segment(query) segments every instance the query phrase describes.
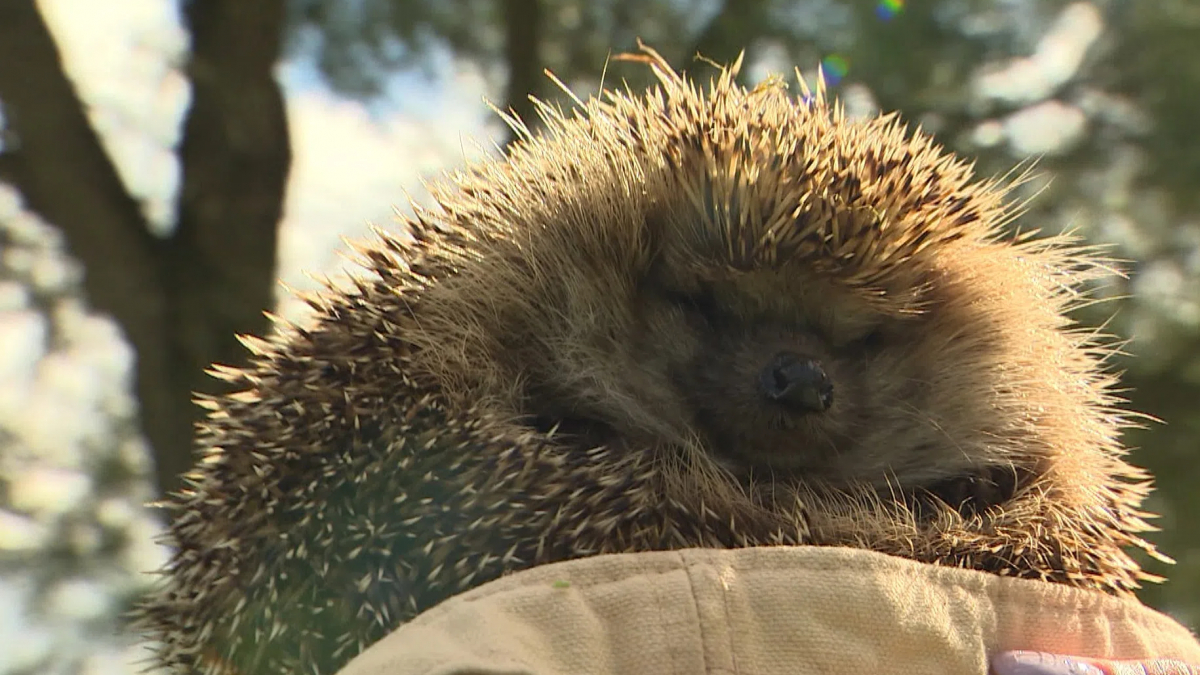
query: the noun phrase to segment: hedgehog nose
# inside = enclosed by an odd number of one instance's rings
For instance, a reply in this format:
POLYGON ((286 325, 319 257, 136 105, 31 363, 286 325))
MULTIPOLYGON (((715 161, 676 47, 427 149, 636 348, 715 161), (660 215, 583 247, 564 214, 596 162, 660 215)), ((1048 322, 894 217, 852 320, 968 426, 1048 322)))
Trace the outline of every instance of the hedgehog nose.
POLYGON ((761 372, 759 386, 762 393, 767 399, 778 403, 798 412, 823 412, 831 406, 833 401, 833 384, 820 363, 814 359, 806 358, 790 352, 783 352, 776 355, 761 372))

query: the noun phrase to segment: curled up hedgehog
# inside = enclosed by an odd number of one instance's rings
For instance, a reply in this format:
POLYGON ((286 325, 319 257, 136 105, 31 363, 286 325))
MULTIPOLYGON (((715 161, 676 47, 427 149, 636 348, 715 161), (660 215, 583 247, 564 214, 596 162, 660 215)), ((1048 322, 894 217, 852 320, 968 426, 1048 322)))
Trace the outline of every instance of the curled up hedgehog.
POLYGON ((1088 283, 1111 272, 1067 239, 1007 236, 1006 182, 974 180, 970 167, 889 116, 849 120, 819 86, 795 99, 777 79, 747 90, 736 82, 737 62, 701 88, 646 48, 641 56, 660 82, 644 95, 607 91, 567 115, 543 105, 545 132, 523 135, 504 157, 476 164, 432 188, 436 204, 359 249, 365 269, 352 290, 331 289, 309 299, 317 317, 303 328, 282 324, 269 339, 245 339, 255 358, 246 369, 216 369, 238 391, 203 403, 210 411, 199 432, 200 462, 170 499, 172 556, 161 588, 138 609, 140 623, 160 644, 161 665, 206 673, 333 673, 367 646, 438 601, 511 571, 584 556, 681 548, 819 545, 860 547, 917 560, 1128 595, 1147 576, 1125 550, 1152 548, 1140 538, 1148 477, 1122 459, 1120 412, 1103 362, 1112 349, 1066 317, 1088 283))

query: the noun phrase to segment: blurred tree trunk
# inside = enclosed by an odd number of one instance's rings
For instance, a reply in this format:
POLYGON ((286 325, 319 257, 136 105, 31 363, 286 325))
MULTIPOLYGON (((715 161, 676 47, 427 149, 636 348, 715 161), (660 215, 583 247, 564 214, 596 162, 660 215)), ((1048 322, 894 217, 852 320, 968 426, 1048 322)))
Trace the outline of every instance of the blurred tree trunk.
MULTIPOLYGON (((1166 565, 1156 560, 1142 560, 1150 571, 1168 578, 1166 584, 1148 584, 1138 593, 1142 600, 1155 607, 1178 610, 1188 606, 1196 617, 1196 603, 1200 598, 1200 558, 1194 553, 1196 546, 1196 514, 1200 514, 1200 493, 1196 489, 1197 448, 1200 444, 1200 418, 1197 414, 1197 403, 1200 399, 1200 384, 1165 372, 1161 373, 1126 373, 1121 383, 1129 388, 1130 408, 1165 421, 1147 423, 1145 428, 1127 431, 1126 440, 1132 449, 1131 462, 1151 470, 1156 488, 1149 509, 1166 517, 1151 522, 1164 529, 1147 537, 1178 560, 1176 565, 1166 565)), ((1200 340, 1194 346, 1200 350, 1200 340)))
POLYGON ((264 331, 267 327, 262 312, 272 306, 277 229, 291 157, 283 97, 272 70, 281 53, 285 0, 210 0, 186 3, 186 22, 192 36, 192 52, 187 71, 193 88, 180 151, 182 173, 176 229, 165 240, 152 235, 136 200, 129 194, 89 123, 82 104, 65 73, 57 48, 33 0, 0 1, 0 100, 4 107, 8 136, 0 162, 0 177, 20 190, 28 208, 63 231, 72 254, 85 266, 85 289, 92 305, 116 319, 138 355, 136 390, 144 432, 153 449, 160 492, 179 489, 181 473, 191 467, 193 426, 200 411, 192 402, 193 392, 216 393, 218 384, 202 372, 211 362, 237 364, 246 357, 234 334, 264 331))
POLYGON ((724 0, 717 11, 694 42, 689 53, 684 54, 690 68, 690 59, 698 55, 720 64, 732 64, 742 51, 751 47, 756 37, 764 36, 770 2, 766 0, 724 0))
MULTIPOLYGON (((542 10, 539 0, 505 0, 504 19, 506 38, 505 49, 509 75, 505 93, 505 107, 532 128, 537 124, 538 120, 530 97, 536 93, 543 79, 543 67, 539 52, 541 36, 542 10)), ((514 136, 510 129, 506 142, 514 141, 514 136)))

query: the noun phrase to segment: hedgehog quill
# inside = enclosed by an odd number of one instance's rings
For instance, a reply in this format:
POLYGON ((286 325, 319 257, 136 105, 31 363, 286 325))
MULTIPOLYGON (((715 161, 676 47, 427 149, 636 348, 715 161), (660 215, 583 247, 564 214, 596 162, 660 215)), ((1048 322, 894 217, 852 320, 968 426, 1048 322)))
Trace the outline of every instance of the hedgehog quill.
POLYGON ((174 517, 164 584, 138 609, 140 623, 159 644, 163 665, 208 673, 332 673, 395 627, 445 598, 514 570, 590 555, 699 547, 834 545, 861 547, 921 561, 1127 594, 1148 578, 1126 550, 1153 548, 1142 540, 1148 476, 1124 461, 1119 433, 1126 422, 1103 362, 1112 349, 1067 318, 1085 285, 1112 272, 1068 239, 1009 237, 1005 182, 975 180, 970 167, 890 116, 849 120, 819 85, 792 98, 780 80, 746 89, 735 82, 740 61, 700 87, 646 48, 641 55, 660 82, 645 94, 606 92, 567 115, 544 105, 545 133, 524 135, 504 157, 473 165, 432 188, 435 205, 358 248, 364 268, 354 288, 310 296, 317 318, 304 327, 281 324, 271 338, 245 340, 255 359, 246 369, 216 368, 238 393, 202 402, 210 412, 199 433, 200 463, 168 505, 174 517))

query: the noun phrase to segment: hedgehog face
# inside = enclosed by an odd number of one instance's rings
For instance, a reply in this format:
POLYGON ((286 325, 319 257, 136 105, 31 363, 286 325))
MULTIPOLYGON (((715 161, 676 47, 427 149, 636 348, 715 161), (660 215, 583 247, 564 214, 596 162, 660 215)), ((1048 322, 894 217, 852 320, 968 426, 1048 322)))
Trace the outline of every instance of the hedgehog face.
MULTIPOLYGON (((571 287, 566 297, 590 299, 582 305, 555 305, 550 313, 539 313, 506 352, 525 354, 507 379, 523 382, 523 411, 539 420, 539 426, 568 432, 577 446, 621 445, 635 452, 658 452, 665 448, 698 449, 735 479, 753 483, 766 475, 839 490, 867 487, 885 494, 898 488, 909 495, 932 493, 951 506, 978 510, 1010 499, 1017 486, 1015 476, 1029 468, 1053 441, 1053 427, 1017 423, 994 412, 1027 398, 1054 401, 1054 382, 1011 377, 1011 327, 997 329, 995 320, 1009 304, 1027 302, 1020 293, 1003 294, 969 275, 980 265, 966 254, 955 263, 932 264, 920 273, 920 310, 903 313, 882 310, 869 294, 813 270, 806 260, 732 272, 720 257, 706 266, 702 249, 677 256, 670 249, 691 244, 672 241, 613 277, 551 279, 549 289, 571 287)), ((1008 281, 1029 272, 1003 247, 981 248, 978 255, 1010 270, 988 274, 1008 281)), ((594 259, 599 251, 574 250, 594 259)))
MULTIPOLYGON (((1012 352, 1029 323, 1004 323, 1005 316, 1058 320, 1035 271, 1009 244, 944 242, 941 258, 915 259, 877 287, 860 288, 802 256, 757 263, 731 259, 718 224, 708 219, 712 231, 684 228, 655 216, 651 207, 635 240, 653 242, 634 256, 606 259, 605 247, 622 228, 609 221, 604 236, 578 237, 570 249, 551 239, 557 255, 570 259, 521 277, 525 291, 503 326, 512 337, 501 350, 513 359, 501 381, 520 383, 517 410, 542 428, 566 431, 575 447, 622 446, 633 452, 700 452, 731 480, 750 485, 787 479, 811 488, 853 491, 866 488, 885 496, 898 490, 918 502, 931 494, 965 515, 1010 500, 1018 486, 1016 477, 1036 468, 1058 441, 1062 426, 1034 423, 1028 400, 1071 403, 1057 381, 1031 378, 1012 352), (1044 317, 1028 309, 1042 304, 1044 317)), ((550 257, 531 239, 514 256, 520 265, 550 257)), ((674 202, 674 222, 704 221, 706 215, 674 202)), ((1045 355, 1062 353, 1064 336, 1044 330, 1045 355)), ((535 229, 542 236, 549 229, 580 235, 578 221, 535 229)), ((681 179, 711 185, 711 174, 681 179)))
POLYGON ((856 454, 863 430, 871 426, 872 363, 877 355, 882 331, 867 324, 847 330, 838 314, 804 306, 803 300, 782 312, 748 312, 736 282, 715 286, 707 283, 697 294, 671 297, 662 310, 673 315, 674 321, 651 320, 651 325, 674 324, 670 333, 654 335, 655 341, 644 348, 651 361, 663 361, 669 378, 691 416, 689 422, 713 454, 733 469, 751 467, 800 473, 811 479, 843 480, 847 472, 871 471, 856 454), (680 333, 692 336, 680 350, 680 333), (851 459, 853 467, 844 466, 851 459))
MULTIPOLYGON (((497 407, 535 420, 538 428, 570 431, 579 446, 621 446, 636 452, 700 452, 746 486, 783 477, 813 489, 935 492, 957 507, 965 496, 990 506, 1013 496, 1015 475, 1041 469, 1061 448, 1110 442, 1101 425, 1066 424, 1057 420, 1093 416, 1092 363, 1077 358, 1084 343, 1064 333, 1065 288, 1088 276, 1019 244, 1001 241, 998 227, 1008 216, 1000 186, 972 181, 969 168, 889 119, 846 121, 822 103, 799 105, 776 86, 738 92, 724 74, 711 99, 672 98, 672 115, 619 101, 612 112, 578 121, 594 151, 584 156, 519 147, 509 162, 537 170, 495 174, 487 188, 471 189, 499 203, 522 205, 511 211, 457 200, 455 216, 489 240, 488 258, 463 263, 430 300, 441 310, 477 296, 453 320, 471 328, 457 351, 500 366, 490 383, 453 387, 468 401, 482 390, 514 392, 497 407), (1062 377, 1037 376, 1052 361, 1062 377), (474 347, 481 330, 493 344, 474 347)), ((478 367, 460 364, 437 369, 455 376, 478 367)), ((428 348, 441 359, 450 351, 443 342, 428 348)))
POLYGON ((1036 442, 1036 438, 998 438, 1003 430, 986 425, 988 399, 961 400, 963 392, 979 393, 989 363, 1000 358, 999 345, 983 341, 955 340, 938 329, 939 312, 960 314, 954 319, 972 319, 953 305, 929 305, 922 314, 890 316, 844 285, 794 265, 780 268, 746 271, 720 279, 688 277, 654 268, 631 301, 630 346, 610 353, 598 352, 590 372, 604 372, 601 361, 633 360, 641 377, 593 390, 611 392, 613 398, 594 404, 585 402, 570 412, 576 420, 589 417, 589 410, 643 410, 659 415, 654 424, 627 425, 633 415, 598 415, 592 429, 614 424, 622 437, 643 435, 643 445, 654 446, 674 438, 698 438, 705 451, 734 476, 791 476, 806 483, 841 488, 866 485, 879 489, 930 489, 955 506, 970 501, 976 507, 1001 501, 1015 488, 1006 446, 1036 442), (963 419, 978 420, 974 428, 960 424, 963 419), (966 417, 964 406, 977 407, 966 417))

